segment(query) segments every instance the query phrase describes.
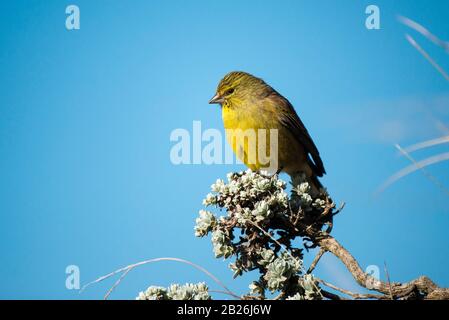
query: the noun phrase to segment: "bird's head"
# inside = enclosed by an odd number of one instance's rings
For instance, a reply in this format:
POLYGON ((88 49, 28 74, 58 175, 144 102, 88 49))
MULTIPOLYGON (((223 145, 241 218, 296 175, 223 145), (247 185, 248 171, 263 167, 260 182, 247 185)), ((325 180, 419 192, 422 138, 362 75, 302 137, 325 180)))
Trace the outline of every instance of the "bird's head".
POLYGON ((233 71, 224 76, 218 85, 216 95, 208 102, 211 104, 219 104, 225 107, 234 107, 242 105, 246 102, 260 98, 268 92, 272 90, 263 80, 245 72, 237 71, 233 71))

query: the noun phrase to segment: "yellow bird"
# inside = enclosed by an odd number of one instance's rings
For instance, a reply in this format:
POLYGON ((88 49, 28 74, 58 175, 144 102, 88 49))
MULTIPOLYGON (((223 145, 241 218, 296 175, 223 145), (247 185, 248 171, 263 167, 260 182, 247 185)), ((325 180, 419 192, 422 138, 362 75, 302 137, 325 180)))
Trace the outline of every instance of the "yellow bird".
POLYGON ((234 71, 227 74, 218 85, 216 94, 208 103, 213 104, 220 104, 227 139, 237 157, 253 171, 260 170, 273 169, 278 173, 283 171, 290 175, 293 185, 298 184, 305 176, 311 187, 313 194, 318 194, 322 186, 317 177, 321 177, 326 173, 318 150, 310 135, 289 101, 261 79, 245 72, 234 71))

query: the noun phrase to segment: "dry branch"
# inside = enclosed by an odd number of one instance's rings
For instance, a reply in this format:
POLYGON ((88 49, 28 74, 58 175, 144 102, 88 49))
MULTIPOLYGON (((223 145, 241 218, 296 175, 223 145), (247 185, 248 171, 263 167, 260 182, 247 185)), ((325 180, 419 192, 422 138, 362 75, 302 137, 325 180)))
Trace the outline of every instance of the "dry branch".
POLYGON ((449 300, 449 288, 439 288, 431 279, 426 276, 422 276, 407 283, 401 283, 393 282, 389 284, 381 281, 364 272, 361 268, 356 259, 352 256, 350 252, 343 247, 336 239, 329 235, 317 241, 317 243, 320 247, 326 251, 330 252, 338 258, 346 267, 358 284, 362 287, 382 293, 387 298, 392 295, 394 299, 422 299, 441 300, 439 299, 449 300))

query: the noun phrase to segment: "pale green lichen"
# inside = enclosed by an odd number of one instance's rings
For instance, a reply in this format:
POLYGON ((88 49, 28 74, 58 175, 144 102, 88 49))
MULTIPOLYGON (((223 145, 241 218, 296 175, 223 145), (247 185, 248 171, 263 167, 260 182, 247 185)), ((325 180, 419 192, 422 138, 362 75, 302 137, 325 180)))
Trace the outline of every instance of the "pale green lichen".
POLYGON ((196 219, 195 232, 195 236, 200 237, 202 237, 206 235, 211 231, 212 231, 215 226, 217 222, 217 220, 215 216, 209 211, 204 210, 200 210, 199 215, 200 216, 196 219))
MULTIPOLYGON (((322 299, 321 293, 318 285, 312 275, 303 273, 302 249, 293 247, 294 238, 304 235, 297 228, 313 221, 314 217, 321 217, 324 212, 329 212, 329 203, 325 192, 318 196, 312 196, 310 186, 305 176, 299 176, 290 196, 286 192, 287 184, 276 176, 270 176, 265 173, 248 171, 227 174, 227 181, 219 179, 211 186, 211 191, 203 201, 204 206, 224 212, 225 214, 200 209, 194 229, 197 237, 211 236, 213 251, 216 258, 233 258, 229 266, 235 278, 256 269, 260 274, 259 279, 249 284, 249 294, 265 300, 265 292, 280 293, 281 299, 297 300, 322 299), (297 224, 299 220, 303 224, 297 224)), ((140 293, 138 299, 171 299, 175 300, 210 299, 207 287, 203 284, 187 284, 183 286, 173 285, 166 289, 161 287, 151 287, 140 293)), ((318 222, 316 227, 319 233, 325 222, 318 222)))
POLYGON ((266 272, 264 278, 267 282, 267 288, 272 292, 277 291, 282 289, 286 281, 290 279, 293 276, 299 274, 302 266, 302 261, 298 259, 291 256, 284 251, 280 256, 267 265, 266 272))
POLYGON ((258 261, 259 264, 263 266, 265 266, 271 263, 275 258, 275 254, 273 250, 263 248, 260 252, 259 255, 260 255, 260 259, 258 261))
POLYGON ((216 258, 222 257, 227 258, 233 254, 234 253, 234 249, 231 243, 229 238, 222 230, 218 229, 212 232, 212 240, 214 253, 216 258))
POLYGON ((201 282, 201 283, 194 284, 188 283, 184 285, 174 284, 170 285, 168 288, 152 286, 148 288, 145 292, 140 292, 138 297, 135 299, 140 300, 210 300, 211 296, 209 295, 208 288, 206 284, 201 282))

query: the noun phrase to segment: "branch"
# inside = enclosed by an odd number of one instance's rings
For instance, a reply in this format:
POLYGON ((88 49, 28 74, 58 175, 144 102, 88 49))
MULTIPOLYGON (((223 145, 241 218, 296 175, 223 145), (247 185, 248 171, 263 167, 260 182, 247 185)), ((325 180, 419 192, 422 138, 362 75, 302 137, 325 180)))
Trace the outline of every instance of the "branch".
POLYGON ((323 255, 327 251, 322 248, 320 248, 319 252, 317 254, 311 264, 308 270, 307 269, 307 274, 309 274, 313 271, 323 255))
POLYGON ((365 294, 356 293, 340 288, 321 279, 317 278, 315 278, 317 281, 326 286, 332 289, 340 292, 349 296, 350 296, 355 299, 388 299, 385 295, 365 294))
POLYGON ((323 297, 332 300, 350 300, 345 298, 344 298, 336 294, 330 292, 323 289, 321 289, 321 293, 323 297))
POLYGON ((361 268, 357 261, 336 239, 331 236, 327 236, 317 240, 317 244, 323 249, 330 252, 336 256, 346 267, 358 284, 365 288, 379 292, 385 295, 390 295, 396 299, 403 299, 420 298, 432 300, 449 300, 449 288, 439 288, 431 279, 426 276, 422 276, 407 283, 386 283, 379 280, 364 272, 361 268))

